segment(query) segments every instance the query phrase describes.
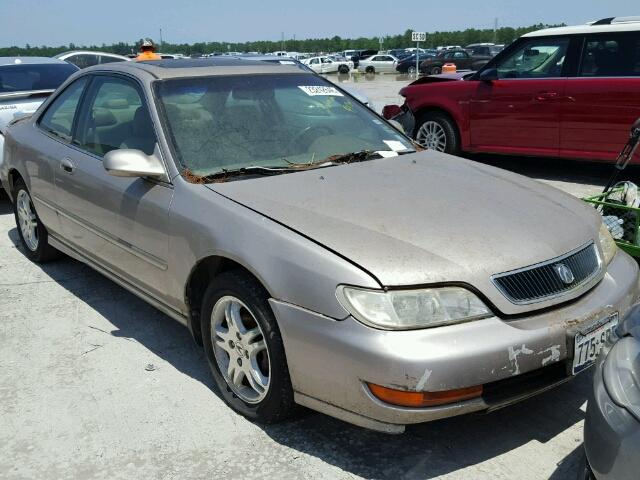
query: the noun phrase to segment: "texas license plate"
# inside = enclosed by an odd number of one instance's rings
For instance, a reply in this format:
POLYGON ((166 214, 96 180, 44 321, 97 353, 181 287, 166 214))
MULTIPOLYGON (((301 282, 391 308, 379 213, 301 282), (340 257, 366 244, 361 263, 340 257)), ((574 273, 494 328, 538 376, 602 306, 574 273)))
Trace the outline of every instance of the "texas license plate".
POLYGON ((614 313, 596 324, 591 330, 586 331, 577 331, 574 342, 574 356, 572 370, 574 375, 587 368, 593 363, 609 337, 618 324, 618 314, 614 313))

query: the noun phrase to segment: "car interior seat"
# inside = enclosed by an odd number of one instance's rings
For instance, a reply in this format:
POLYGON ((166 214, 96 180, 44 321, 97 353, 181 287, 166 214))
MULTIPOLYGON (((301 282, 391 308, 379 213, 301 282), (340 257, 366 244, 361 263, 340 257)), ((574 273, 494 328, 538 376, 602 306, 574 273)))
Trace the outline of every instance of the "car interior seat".
POLYGON ((146 154, 149 155, 153 154, 156 142, 156 138, 151 118, 146 107, 141 106, 136 109, 131 127, 132 134, 124 140, 120 146, 120 148, 125 148, 141 150, 146 154))

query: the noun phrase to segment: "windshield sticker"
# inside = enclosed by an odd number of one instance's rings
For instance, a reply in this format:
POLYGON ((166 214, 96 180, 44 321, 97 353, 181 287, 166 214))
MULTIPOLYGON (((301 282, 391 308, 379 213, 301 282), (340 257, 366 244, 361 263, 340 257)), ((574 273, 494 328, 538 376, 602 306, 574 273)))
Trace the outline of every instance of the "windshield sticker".
POLYGON ((342 108, 347 111, 349 112, 353 112, 353 105, 350 101, 346 101, 342 104, 342 108))
POLYGON ((344 95, 338 91, 335 87, 323 86, 299 86, 299 88, 309 96, 338 96, 342 97, 344 95))
POLYGON ((384 140, 383 142, 393 151, 397 152, 407 150, 407 148, 402 142, 393 140, 384 140))
POLYGON ((395 151, 387 151, 381 150, 383 151, 379 151, 375 152, 378 153, 381 157, 385 158, 389 158, 398 156, 398 153, 395 151))

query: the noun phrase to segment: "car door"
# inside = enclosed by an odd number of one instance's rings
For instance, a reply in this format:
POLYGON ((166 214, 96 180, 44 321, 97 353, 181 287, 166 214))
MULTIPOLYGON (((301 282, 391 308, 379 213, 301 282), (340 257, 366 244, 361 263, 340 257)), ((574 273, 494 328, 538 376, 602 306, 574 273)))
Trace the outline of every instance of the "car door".
POLYGON ((337 67, 331 59, 327 57, 322 57, 321 59, 322 73, 333 73, 337 71, 337 67))
MULTIPOLYGON (((564 156, 600 160, 614 160, 628 138, 630 127, 636 119, 640 118, 640 32, 608 33, 586 35, 577 76, 568 80, 566 94, 570 101, 565 103, 562 111, 560 132, 561 142, 560 154, 564 156)), ((635 158, 640 162, 640 152, 635 158)))
POLYGON ((59 166, 60 159, 66 156, 72 137, 72 131, 77 110, 85 88, 88 82, 88 77, 81 77, 69 85, 55 97, 38 119, 35 125, 37 129, 37 140, 31 143, 31 157, 38 160, 26 164, 28 170, 29 186, 36 210, 42 221, 49 231, 55 235, 61 232, 55 184, 55 174, 59 166))
POLYGON ((561 104, 565 101, 566 69, 565 59, 570 45, 570 37, 532 37, 521 42, 490 66, 497 70, 497 81, 477 81, 475 90, 470 97, 469 110, 469 121, 471 149, 478 151, 539 155, 558 155, 560 138, 559 131, 561 104))
POLYGON ((394 72, 395 70, 395 58, 391 56, 386 55, 381 57, 380 61, 380 67, 375 68, 379 71, 384 72, 394 72))
POLYGON ((124 76, 112 75, 95 75, 78 112, 72 145, 59 160, 60 168, 56 169, 56 189, 64 237, 68 243, 95 262, 151 295, 161 299, 165 290, 168 249, 167 218, 174 191, 171 184, 146 178, 116 177, 108 174, 101 163, 104 155, 113 149, 128 148, 138 149, 149 155, 159 155, 154 127, 148 112, 147 102, 142 89, 136 82, 124 76))
POLYGON ((322 65, 320 62, 320 58, 313 58, 309 61, 309 65, 312 70, 317 73, 321 73, 322 71, 322 65))
POLYGON ((460 51, 453 52, 451 61, 455 64, 457 69, 469 69, 471 62, 471 58, 467 52, 460 51))

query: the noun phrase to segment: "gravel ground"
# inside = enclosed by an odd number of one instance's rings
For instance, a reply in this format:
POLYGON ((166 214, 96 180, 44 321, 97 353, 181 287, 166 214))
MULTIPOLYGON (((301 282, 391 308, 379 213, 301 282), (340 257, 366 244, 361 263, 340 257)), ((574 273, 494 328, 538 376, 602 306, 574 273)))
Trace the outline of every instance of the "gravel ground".
MULTIPOLYGON (((0 197, 0 479, 129 479, 236 478, 331 479, 365 478, 386 479, 574 479, 581 459, 582 424, 590 374, 581 375, 568 384, 517 405, 486 415, 472 415, 410 427, 402 436, 389 436, 357 428, 320 414, 305 411, 300 418, 278 426, 253 425, 227 408, 214 390, 202 351, 191 341, 187 330, 82 264, 69 259, 39 266, 28 261, 16 246, 18 239, 9 201, 0 197)), ((512 169, 579 195, 596 192, 610 170, 596 166, 548 160, 480 157, 476 160, 512 169)), ((362 90, 381 108, 403 84, 392 77, 379 82, 362 82, 362 90)))

